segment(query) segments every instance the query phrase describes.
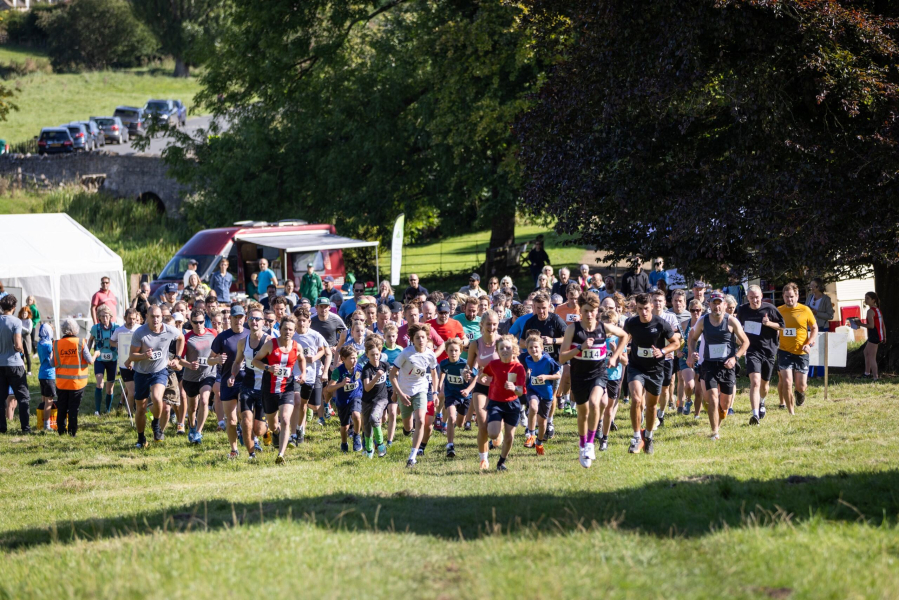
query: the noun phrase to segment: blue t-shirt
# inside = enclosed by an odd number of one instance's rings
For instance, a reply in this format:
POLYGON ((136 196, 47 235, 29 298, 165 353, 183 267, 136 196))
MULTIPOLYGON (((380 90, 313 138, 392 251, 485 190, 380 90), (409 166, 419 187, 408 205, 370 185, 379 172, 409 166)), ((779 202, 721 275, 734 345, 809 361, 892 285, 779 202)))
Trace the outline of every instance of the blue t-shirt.
POLYGON ((116 324, 112 322, 108 329, 104 329, 101 324, 97 323, 92 326, 90 330, 90 334, 93 338, 94 349, 102 354, 97 360, 108 362, 112 362, 117 361, 117 353, 116 349, 112 348, 110 344, 112 335, 117 328, 116 324), (104 355, 111 357, 106 359, 103 358, 104 355))
MULTIPOLYGON (((216 336, 212 343, 211 348, 212 352, 219 355, 226 354, 227 358, 225 362, 221 367, 221 372, 223 376, 223 385, 227 387, 227 381, 230 376, 232 367, 237 356, 239 347, 244 344, 246 339, 250 334, 250 329, 245 329, 240 333, 235 333, 230 327, 216 336)), ((235 378, 234 388, 239 388, 245 374, 245 370, 241 364, 241 368, 235 378)))
POLYGON ((557 362, 551 357, 548 354, 544 353, 539 361, 534 361, 530 354, 526 355, 522 363, 525 367, 528 374, 527 388, 529 395, 534 394, 543 400, 550 400, 553 396, 553 389, 551 381, 544 381, 543 385, 537 382, 538 377, 546 375, 553 375, 559 372, 561 368, 557 362))
POLYGON ((338 311, 338 315, 345 321, 356 310, 357 306, 356 300, 352 297, 345 300, 341 305, 338 311))
POLYGON ((42 341, 37 344, 37 351, 40 362, 39 372, 38 376, 39 380, 55 380, 55 369, 53 366, 53 360, 52 356, 53 352, 52 342, 48 341, 42 341))
POLYGON ((226 303, 230 302, 230 288, 233 282, 233 276, 227 272, 223 276, 220 272, 216 272, 209 276, 209 282, 211 290, 215 291, 219 302, 226 303))
MULTIPOLYGON (((615 368, 607 368, 607 379, 612 381, 621 380, 623 368, 619 361, 615 368)), ((619 342, 619 337, 612 335, 608 335, 606 339, 607 353, 610 357, 613 351, 613 345, 617 346, 619 342)))
MULTIPOLYGON (((390 367, 394 366, 394 362, 397 356, 402 352, 403 348, 397 345, 393 349, 389 349, 385 346, 382 350, 382 361, 386 361, 390 367)), ((392 384, 389 376, 387 380, 387 385, 388 389, 392 389, 392 384)))
POLYGON ((664 281, 668 284, 668 275, 666 271, 654 271, 650 272, 648 278, 651 286, 657 286, 658 281, 664 281))
POLYGON ((467 384, 464 379, 463 372, 468 363, 460 357, 458 361, 452 363, 448 357, 439 363, 439 367, 442 373, 446 375, 445 379, 444 390, 445 397, 450 398, 467 398, 468 396, 464 395, 463 391, 467 384))
POLYGON ((339 388, 335 392, 335 396, 336 400, 339 405, 345 405, 354 400, 361 400, 363 391, 362 374, 363 366, 357 363, 352 374, 348 370, 345 365, 341 363, 332 373, 332 381, 342 381, 345 377, 350 376, 352 381, 348 384, 339 388))
POLYGON ((524 327, 527 321, 532 313, 527 313, 519 317, 516 320, 511 326, 509 330, 509 334, 514 336, 520 340, 523 336, 525 332, 524 327))
POLYGON ((274 272, 270 269, 267 269, 258 273, 257 284, 258 293, 265 294, 267 293, 268 286, 272 284, 276 277, 274 272))

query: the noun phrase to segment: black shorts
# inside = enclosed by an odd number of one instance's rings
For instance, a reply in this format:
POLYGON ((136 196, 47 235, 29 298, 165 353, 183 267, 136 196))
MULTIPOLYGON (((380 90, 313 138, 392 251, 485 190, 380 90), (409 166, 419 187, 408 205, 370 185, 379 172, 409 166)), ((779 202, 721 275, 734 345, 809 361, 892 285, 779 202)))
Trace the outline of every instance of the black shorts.
POLYGON ((645 373, 638 367, 630 363, 627 368, 627 381, 629 385, 632 382, 638 382, 642 384, 647 394, 658 397, 661 392, 663 380, 663 374, 662 370, 650 373, 645 373))
POLYGON ((612 401, 612 400, 617 401, 621 390, 621 380, 620 379, 616 380, 607 380, 606 385, 606 390, 609 400, 612 401))
POLYGON ((294 392, 292 389, 284 392, 275 392, 263 391, 263 405, 266 415, 277 413, 280 407, 286 405, 293 405, 294 401, 294 392))
POLYGON ((337 411, 341 427, 348 426, 351 421, 351 416, 353 412, 357 412, 361 414, 362 408, 361 397, 351 399, 346 403, 341 403, 337 405, 337 411))
POLYGON ((528 403, 536 401, 538 404, 536 414, 543 419, 548 419, 550 410, 553 402, 552 398, 548 399, 545 399, 535 394, 528 393, 528 403))
POLYGON ((445 397, 445 408, 455 407, 458 414, 466 415, 470 407, 471 400, 470 396, 464 398, 458 395, 453 394, 445 397))
POLYGON ((240 384, 238 384, 233 387, 229 387, 225 380, 220 387, 220 397, 223 402, 232 401, 237 401, 241 392, 240 384))
POLYGON ((51 398, 56 397, 56 387, 55 380, 49 379, 39 379, 40 390, 41 396, 47 398, 51 398))
POLYGON ((702 377, 707 389, 719 389, 721 393, 729 395, 734 393, 736 378, 735 370, 726 368, 723 361, 707 361, 703 362, 702 377))
POLYGON ((215 376, 211 376, 197 382, 186 380, 182 381, 182 386, 188 397, 198 397, 202 388, 206 386, 212 388, 215 382, 215 376))
POLYGON ((481 394, 485 396, 489 395, 489 386, 480 383, 476 383, 472 391, 472 395, 477 394, 481 394))
POLYGON ((397 397, 392 386, 388 386, 387 390, 388 396, 388 405, 393 404, 397 404, 397 397))
POLYGON ((572 379, 571 384, 571 396, 577 405, 581 405, 587 403, 592 390, 597 387, 604 389, 606 388, 606 376, 602 375, 588 380, 577 380, 572 379))
POLYGON ((670 386, 675 372, 676 366, 676 361, 672 359, 664 361, 663 378, 662 386, 666 387, 670 386))
POLYGON ((125 368, 120 366, 119 370, 121 377, 122 381, 125 383, 134 381, 134 370, 125 368))
POLYGON ((250 390, 241 388, 239 392, 238 399, 240 413, 247 412, 252 412, 256 421, 265 421, 263 401, 263 394, 261 390, 250 390))
POLYGON ((106 381, 114 381, 116 375, 117 361, 106 361, 96 360, 94 364, 94 374, 103 374, 106 381))
POLYGON ((884 341, 880 338, 880 334, 878 328, 874 327, 874 328, 867 329, 868 335, 867 342, 873 345, 878 344, 884 341))
POLYGON ((184 371, 183 369, 179 370, 174 371, 176 378, 179 383, 183 383, 183 379, 184 371))
POLYGON ((517 398, 509 402, 500 402, 492 400, 488 400, 487 407, 487 422, 503 421, 508 426, 516 427, 520 421, 521 411, 521 401, 517 398))
POLYGON ((319 407, 322 402, 322 388, 320 380, 317 379, 316 383, 312 385, 304 383, 299 386, 299 391, 301 399, 306 400, 309 406, 319 407))

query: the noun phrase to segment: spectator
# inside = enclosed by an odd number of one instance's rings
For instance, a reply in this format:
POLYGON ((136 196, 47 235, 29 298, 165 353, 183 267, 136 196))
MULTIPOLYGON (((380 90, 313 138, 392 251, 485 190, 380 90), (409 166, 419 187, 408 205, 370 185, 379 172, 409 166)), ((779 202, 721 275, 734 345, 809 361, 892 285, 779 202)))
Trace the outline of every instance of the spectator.
POLYGON ((334 282, 334 278, 328 274, 323 280, 323 288, 321 296, 330 298, 335 291, 334 282))
POLYGON ((251 273, 249 281, 246 286, 246 290, 248 297, 254 300, 259 300, 258 273, 251 273))
POLYGON ((6 292, 5 291, 2 282, 0 282, 0 299, 1 299, 9 294, 6 292))
POLYGON ((632 271, 624 275, 622 279, 622 292, 625 297, 648 292, 650 288, 649 278, 643 270, 640 258, 637 257, 632 260, 632 271))
POLYGON ((410 274, 408 278, 409 285, 404 292, 403 297, 407 299, 419 297, 423 292, 426 297, 429 291, 421 285, 420 287, 420 280, 418 274, 410 274))
POLYGON ((499 279, 493 275, 488 281, 487 288, 487 294, 492 296, 495 292, 500 291, 500 286, 499 279))
POLYGON ((84 389, 87 383, 89 367, 93 362, 93 358, 86 342, 78 338, 80 328, 76 319, 68 318, 61 323, 61 339, 54 343, 53 353, 57 379, 58 408, 57 417, 57 431, 61 436, 67 433, 74 438, 78 428, 78 413, 84 389))
POLYGON ((314 263, 307 263, 307 271, 303 276, 300 283, 300 290, 299 295, 313 303, 320 297, 324 289, 323 281, 319 275, 314 271, 314 263))
POLYGON ((570 270, 563 266, 559 271, 559 280, 552 285, 552 295, 559 295, 564 300, 567 296, 567 291, 569 283, 571 283, 570 278, 570 270))
POLYGON ((295 290, 295 284, 293 280, 289 279, 284 281, 284 287, 282 295, 285 299, 287 299, 290 305, 290 311, 294 310, 293 309, 299 302, 300 297, 295 290))
POLYGON ((588 264, 583 264, 580 266, 579 273, 578 282, 582 289, 582 291, 588 291, 593 283, 593 279, 590 273, 590 268, 588 264))
POLYGON ((33 346, 31 342, 33 328, 33 324, 31 318, 31 313, 27 306, 23 306, 18 313, 18 317, 22 322, 22 332, 23 354, 26 365, 26 369, 28 377, 32 376, 31 365, 33 346))
MULTIPOLYGON (((14 315, 17 303, 17 297, 6 294, 0 301, 0 353, 0 389, 7 390, 11 388, 18 405, 21 429, 24 434, 31 433, 29 422, 29 412, 30 398, 25 367, 22 357, 23 348, 22 337, 22 322, 14 315)), ((4 406, 0 413, 0 433, 7 433, 7 413, 4 406)))
POLYGON ((544 248, 543 240, 542 236, 538 236, 534 243, 533 247, 528 253, 527 258, 531 275, 535 285, 537 285, 537 278, 544 266, 550 263, 550 259, 544 248))
POLYGON ((150 300, 150 286, 148 282, 141 282, 137 295, 132 300, 130 307, 136 310, 144 320, 147 311, 151 305, 150 300))
POLYGON ((25 303, 31 314, 32 327, 31 332, 31 346, 32 352, 36 354, 38 331, 41 317, 36 304, 35 298, 32 294, 26 297, 25 303))
POLYGON ((461 287, 459 291, 467 296, 476 297, 476 298, 487 294, 487 292, 479 286, 480 280, 480 276, 476 273, 472 273, 469 280, 469 285, 461 287))
POLYGON ((262 258, 258 261, 259 269, 257 283, 257 290, 267 290, 269 285, 278 285, 278 280, 273 270, 272 271, 269 267, 268 259, 262 258))
POLYGON ((388 280, 382 280, 379 285, 379 292, 376 298, 377 305, 386 305, 389 307, 395 300, 394 291, 388 280))
POLYGON ((693 293, 690 300, 698 300, 703 306, 707 312, 708 308, 708 301, 705 296, 706 284, 701 281, 695 281, 692 289, 693 293))
POLYGON ((537 286, 533 292, 542 292, 548 295, 547 296, 551 295, 552 289, 550 286, 548 276, 544 273, 539 273, 537 280, 537 286))
POLYGON ((545 265, 541 271, 546 275, 548 280, 548 284, 550 288, 558 281, 554 274, 554 268, 550 265, 545 265))
POLYGON ((105 305, 110 309, 113 321, 117 321, 117 300, 114 294, 110 288, 110 278, 104 275, 101 279, 101 288, 93 296, 91 300, 91 311, 92 323, 98 323, 97 312, 97 308, 101 305, 105 305))
POLYGON ((668 281, 668 275, 664 268, 664 258, 658 257, 653 260, 653 270, 648 276, 650 287, 658 287, 658 281, 664 281, 667 285, 668 281))
POLYGON ((43 426, 45 431, 52 431, 51 422, 52 406, 57 394, 55 369, 53 365, 53 330, 49 324, 40 324, 36 348, 39 360, 39 383, 43 404, 43 426))
POLYGON ((226 304, 230 303, 230 289, 233 283, 233 276, 228 272, 229 260, 223 257, 218 264, 218 271, 210 276, 209 283, 211 290, 215 292, 217 297, 221 302, 226 304))
POLYGON ((337 314, 345 321, 356 310, 357 306, 364 294, 365 287, 363 282, 358 281, 353 283, 353 297, 343 302, 337 314))
POLYGON ((197 275, 199 278, 199 275, 197 271, 198 263, 195 259, 188 259, 188 267, 183 276, 183 286, 186 287, 189 285, 190 275, 197 275))
POLYGON ((265 297, 260 300, 260 303, 265 311, 272 309, 271 303, 277 295, 277 290, 276 286, 272 284, 273 285, 269 285, 266 291, 267 293, 265 297))
MULTIPOLYGON (((160 288, 156 303, 157 305, 167 304, 170 308, 177 301, 178 291, 178 287, 176 283, 169 283, 160 287, 160 288)), ((146 315, 147 314, 142 315, 145 321, 146 315)))
POLYGON ((194 273, 190 277, 187 284, 182 291, 182 296, 189 293, 194 298, 204 298, 209 294, 209 290, 208 286, 200 281, 200 279, 198 275, 194 273))
POLYGON ((819 331, 825 332, 829 331, 829 322, 834 318, 834 310, 831 299, 824 292, 824 284, 822 278, 813 278, 809 284, 809 293, 807 298, 806 305, 813 311, 819 331))
POLYGON ((604 283, 605 291, 606 295, 610 296, 614 296, 616 292, 616 281, 613 276, 609 276, 605 278, 604 283))
POLYGON ((515 300, 519 299, 518 289, 513 283, 513 281, 510 276, 506 275, 500 281, 500 288, 503 293, 511 296, 515 300))

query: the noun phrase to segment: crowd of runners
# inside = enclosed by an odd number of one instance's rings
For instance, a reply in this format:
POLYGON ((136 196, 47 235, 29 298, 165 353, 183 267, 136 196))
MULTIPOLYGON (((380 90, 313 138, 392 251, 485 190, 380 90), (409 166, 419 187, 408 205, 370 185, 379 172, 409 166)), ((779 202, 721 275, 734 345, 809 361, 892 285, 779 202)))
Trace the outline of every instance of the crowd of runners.
MULTIPOLYGON (((194 293, 197 282, 190 280, 191 294, 170 283, 154 299, 144 289, 122 313, 105 277, 92 300, 93 327, 83 333, 76 319, 64 319, 57 335, 39 319, 32 297, 20 308, 14 296, 0 294, 0 389, 9 386, 9 398, 0 418, 0 434, 18 409, 22 432, 30 432, 28 379, 32 352, 37 354, 41 400, 37 410, 39 428, 76 436, 80 403, 91 373, 95 381, 94 414, 125 411, 133 417, 139 450, 164 441, 168 432, 192 444, 203 444, 203 432, 215 427, 227 433, 229 458, 255 458, 270 446, 279 464, 331 417, 339 421, 342 452, 386 457, 398 433, 411 439, 408 468, 422 459, 436 432, 446 437, 442 451, 449 460, 457 457, 456 440, 461 435, 476 435, 478 468, 488 470, 493 450, 498 470, 506 470, 519 426, 524 429, 523 448, 542 457, 556 432, 555 416, 576 416, 580 464, 587 469, 609 445, 620 405, 628 406, 632 436, 620 445, 630 453, 654 453, 657 430, 671 417, 708 418, 710 439, 717 440, 733 410, 738 370, 748 373, 751 426, 760 426, 766 415, 770 379, 777 372, 779 407, 792 415, 806 400, 809 357, 828 309, 811 290, 806 304, 799 304, 799 288, 793 282, 783 287, 780 307, 765 300, 759 286, 729 286, 717 291, 698 281, 689 289, 668 290, 659 259, 649 276, 638 267, 621 282, 624 293, 616 291, 615 278, 593 275, 585 264, 574 279, 568 269, 542 268, 522 292, 509 277, 491 278, 485 289, 476 273, 458 293, 429 292, 413 274, 403 294, 395 294, 386 280, 369 296, 362 281, 353 283, 349 299, 329 281, 278 294, 275 285, 265 285, 266 296, 231 301, 226 286, 221 298, 215 289, 194 293)), ((876 379, 876 347, 886 337, 876 293, 866 294, 868 339, 866 375, 876 379)))

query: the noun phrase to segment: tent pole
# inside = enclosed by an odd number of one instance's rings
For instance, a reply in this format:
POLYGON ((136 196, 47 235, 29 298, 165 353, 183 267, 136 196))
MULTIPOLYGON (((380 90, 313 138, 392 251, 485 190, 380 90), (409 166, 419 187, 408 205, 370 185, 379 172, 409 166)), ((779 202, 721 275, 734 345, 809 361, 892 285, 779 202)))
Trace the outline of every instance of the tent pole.
POLYGON ((52 298, 54 317, 54 334, 56 340, 60 339, 60 300, 59 296, 60 284, 60 275, 55 275, 52 286, 52 298))
POLYGON ((375 245, 376 259, 376 288, 378 294, 380 290, 380 280, 379 257, 379 245, 375 245))

